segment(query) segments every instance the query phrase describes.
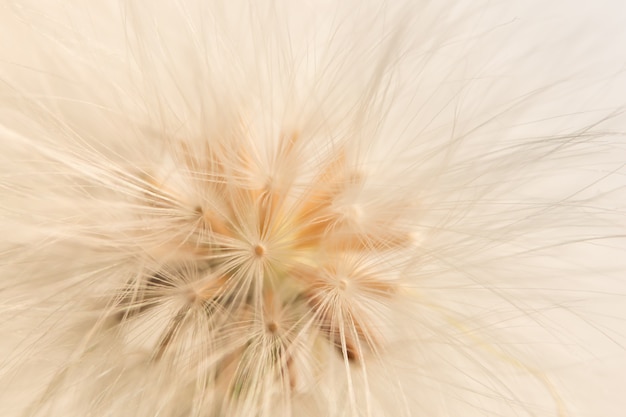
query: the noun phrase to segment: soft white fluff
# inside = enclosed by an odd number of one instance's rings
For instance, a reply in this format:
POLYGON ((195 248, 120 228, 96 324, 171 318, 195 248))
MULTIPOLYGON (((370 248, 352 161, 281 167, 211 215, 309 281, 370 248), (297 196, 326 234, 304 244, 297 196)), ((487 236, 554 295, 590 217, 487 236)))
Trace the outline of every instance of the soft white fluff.
POLYGON ((625 404, 618 385, 626 371, 624 252, 624 131, 621 21, 626 15, 610 3, 450 1, 363 2, 167 0, 54 1, 2 0, 0 13, 0 416, 435 416, 618 416, 625 404))

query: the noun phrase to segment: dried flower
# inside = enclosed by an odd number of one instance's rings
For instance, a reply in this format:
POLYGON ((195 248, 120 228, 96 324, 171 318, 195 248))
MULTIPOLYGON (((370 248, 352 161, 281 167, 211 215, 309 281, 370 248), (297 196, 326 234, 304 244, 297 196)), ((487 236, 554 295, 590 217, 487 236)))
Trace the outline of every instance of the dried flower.
POLYGON ((599 88, 600 70, 580 79, 562 71, 586 46, 550 59, 558 46, 539 47, 531 25, 510 20, 524 10, 499 5, 427 4, 388 5, 382 2, 316 5, 283 1, 134 1, 86 2, 71 9, 56 1, 40 2, 7 1, 0 22, 2 36, 12 32, 17 44, 1 46, 0 168, 0 260, 1 381, 7 389, 0 396, 2 415, 41 416, 569 416, 578 407, 550 364, 571 349, 580 356, 590 339, 579 326, 590 323, 596 336, 621 346, 619 327, 606 330, 587 304, 576 309, 577 296, 605 292, 601 300, 608 315, 610 302, 624 297, 605 293, 613 285, 621 285, 610 265, 602 271, 597 260, 618 250, 623 206, 615 206, 623 167, 610 153, 624 145, 608 128, 623 121, 610 94, 589 102, 582 87, 599 88), (575 259, 598 242, 609 242, 580 266, 575 259), (551 61, 556 75, 536 75, 551 61), (606 187, 606 195, 589 193, 598 184, 606 187), (574 316, 579 330, 568 328, 574 316))

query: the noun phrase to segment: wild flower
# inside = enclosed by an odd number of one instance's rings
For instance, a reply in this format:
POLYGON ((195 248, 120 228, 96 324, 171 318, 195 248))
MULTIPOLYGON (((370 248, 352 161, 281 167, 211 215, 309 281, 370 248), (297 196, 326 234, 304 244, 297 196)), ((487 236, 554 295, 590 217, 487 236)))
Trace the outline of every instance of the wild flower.
POLYGON ((589 345, 583 331, 569 329, 568 320, 591 324, 595 336, 620 344, 619 326, 606 330, 569 294, 600 295, 605 307, 624 298, 606 289, 621 283, 611 266, 602 271, 594 260, 575 265, 579 250, 607 241, 594 257, 619 253, 623 209, 599 191, 592 197, 588 190, 601 184, 609 197, 618 196, 623 165, 608 156, 623 145, 609 126, 623 121, 609 95, 589 104, 579 86, 599 87, 595 79, 528 75, 556 49, 538 47, 523 25, 510 22, 519 10, 493 5, 350 3, 345 5, 283 1, 89 2, 70 8, 60 2, 19 1, 5 2, 0 31, 17 40, 0 48, 2 90, 0 100, 0 229, 3 239, 0 255, 1 382, 8 388, 0 396, 1 415, 74 416, 570 416, 576 409, 551 365, 572 345, 577 356, 589 345))

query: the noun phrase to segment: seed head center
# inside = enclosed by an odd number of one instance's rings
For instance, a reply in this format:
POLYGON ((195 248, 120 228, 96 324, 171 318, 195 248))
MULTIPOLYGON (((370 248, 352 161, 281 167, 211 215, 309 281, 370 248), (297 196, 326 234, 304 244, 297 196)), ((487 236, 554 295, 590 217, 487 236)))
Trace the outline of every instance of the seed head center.
POLYGON ((278 324, 274 321, 272 321, 267 324, 267 329, 270 333, 275 334, 278 330, 278 324))
POLYGON ((253 249, 254 253, 257 257, 261 257, 265 255, 266 253, 266 248, 261 244, 256 244, 253 249))

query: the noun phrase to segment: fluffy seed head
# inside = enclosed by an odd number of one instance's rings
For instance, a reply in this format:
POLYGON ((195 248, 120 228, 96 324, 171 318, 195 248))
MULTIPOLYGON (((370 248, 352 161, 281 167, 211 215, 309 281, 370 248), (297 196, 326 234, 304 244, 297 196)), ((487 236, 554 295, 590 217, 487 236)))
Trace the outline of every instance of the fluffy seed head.
MULTIPOLYGON (((525 415, 566 416, 570 412, 553 379, 533 359, 560 357, 547 347, 564 343, 567 330, 554 331, 548 310, 571 302, 558 287, 581 290, 570 278, 577 270, 544 260, 562 258, 566 242, 584 243, 614 235, 615 213, 587 205, 588 189, 610 175, 582 175, 582 183, 549 188, 545 178, 564 172, 593 146, 617 147, 612 137, 597 127, 598 114, 576 113, 588 98, 578 89, 535 76, 554 52, 518 40, 527 34, 514 11, 484 2, 487 25, 483 32, 483 13, 453 4, 419 2, 401 7, 366 1, 358 8, 339 5, 292 7, 290 1, 178 2, 131 0, 86 3, 76 9, 17 0, 6 2, 6 14, 0 16, 0 34, 16 34, 27 52, 0 44, 0 234, 0 317, 2 329, 0 384, 12 387, 0 395, 0 414, 28 416, 291 416, 369 417, 525 415), (532 330, 514 334, 516 326, 532 330)), ((615 175, 624 167, 601 168, 615 175)), ((559 72, 557 82, 572 74, 559 72)))

